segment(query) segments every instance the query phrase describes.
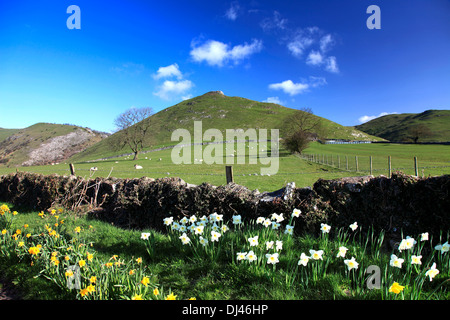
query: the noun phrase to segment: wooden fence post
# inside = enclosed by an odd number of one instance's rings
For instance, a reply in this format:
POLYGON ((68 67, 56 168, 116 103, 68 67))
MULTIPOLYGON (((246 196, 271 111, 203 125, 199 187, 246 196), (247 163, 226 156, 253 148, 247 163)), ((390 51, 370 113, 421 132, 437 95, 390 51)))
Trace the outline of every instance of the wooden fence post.
POLYGON ((355 156, 355 162, 356 168, 356 172, 358 172, 358 168, 359 170, 358 165, 358 156, 355 156))
POLYGON ((346 169, 348 172, 349 168, 348 161, 348 156, 347 155, 345 156, 346 162, 346 169))
POLYGON ((227 184, 234 182, 233 179, 233 173, 232 166, 226 166, 226 178, 227 184))
POLYGON ((69 166, 71 174, 73 177, 75 174, 75 169, 73 164, 71 163, 70 162, 69 166))
POLYGON ((370 156, 370 175, 372 175, 372 168, 373 170, 372 165, 372 156, 370 156))
POLYGON ((391 175, 391 156, 388 156, 388 176, 390 179, 391 175))
POLYGON ((414 157, 414 164, 415 176, 418 176, 418 166, 417 157, 414 157))

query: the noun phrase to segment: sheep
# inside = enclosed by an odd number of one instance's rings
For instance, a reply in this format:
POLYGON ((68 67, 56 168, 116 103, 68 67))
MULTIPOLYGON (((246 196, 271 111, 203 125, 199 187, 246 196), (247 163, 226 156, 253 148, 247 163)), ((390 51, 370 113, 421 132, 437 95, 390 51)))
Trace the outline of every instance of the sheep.
POLYGON ((162 161, 162 158, 159 158, 159 161, 162 161))
POLYGON ((142 166, 135 164, 134 168, 135 166, 135 169, 139 169, 137 170, 144 168, 142 166))
POLYGON ((90 171, 96 171, 99 169, 96 167, 92 167, 91 166, 90 171))

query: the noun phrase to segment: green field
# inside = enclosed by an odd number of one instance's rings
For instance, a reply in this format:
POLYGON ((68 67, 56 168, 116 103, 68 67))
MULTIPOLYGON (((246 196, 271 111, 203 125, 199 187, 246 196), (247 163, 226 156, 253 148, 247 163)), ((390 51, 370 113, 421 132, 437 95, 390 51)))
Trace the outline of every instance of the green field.
MULTIPOLYGON (((313 142, 303 154, 307 155, 318 154, 325 159, 325 164, 308 161, 280 149, 278 174, 261 176, 261 168, 267 168, 270 164, 262 164, 259 157, 256 164, 250 164, 247 152, 244 164, 237 164, 237 157, 232 157, 222 144, 224 155, 222 164, 173 164, 171 160, 171 149, 141 154, 138 160, 133 161, 131 157, 122 157, 92 162, 74 162, 76 174, 85 177, 105 177, 110 176, 120 178, 139 178, 145 176, 153 178, 174 177, 179 177, 191 184, 199 184, 206 182, 215 185, 222 185, 226 183, 225 168, 228 160, 234 160, 233 169, 234 179, 236 183, 261 192, 278 190, 289 182, 295 182, 297 187, 312 186, 319 178, 332 179, 349 176, 369 175, 369 156, 372 156, 373 175, 387 175, 387 156, 391 156, 392 171, 401 171, 407 174, 414 174, 414 156, 418 158, 419 176, 450 174, 450 146, 442 145, 415 145, 381 144, 335 145, 325 145, 313 142), (354 156, 358 156, 359 169, 356 173, 354 156), (90 173, 89 169, 94 166, 99 169, 95 172, 90 173), (140 170, 134 169, 136 163, 144 168, 140 170), (346 168, 345 155, 348 159, 348 171, 346 168), (338 164, 338 154, 340 159, 340 168, 338 164), (326 157, 328 157, 328 165, 326 165, 326 157)), ((17 168, 18 171, 26 171, 47 174, 55 174, 66 175, 70 174, 68 162, 56 165, 25 167, 17 168)), ((9 168, 1 167, 0 174, 15 172, 16 168, 9 168)), ((192 149, 192 163, 194 160, 194 153, 192 149)))

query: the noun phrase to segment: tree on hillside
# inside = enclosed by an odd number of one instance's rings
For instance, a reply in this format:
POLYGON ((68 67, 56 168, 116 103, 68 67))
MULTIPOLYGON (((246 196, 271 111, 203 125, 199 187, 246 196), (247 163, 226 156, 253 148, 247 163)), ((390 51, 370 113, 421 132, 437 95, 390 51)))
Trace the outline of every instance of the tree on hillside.
POLYGON ((426 138, 431 136, 432 134, 431 130, 426 126, 422 124, 421 124, 411 127, 408 131, 408 133, 410 137, 414 142, 414 143, 418 143, 418 140, 421 139, 426 138))
POLYGON ((140 151, 144 148, 146 142, 150 127, 150 121, 142 121, 152 115, 152 109, 148 107, 143 108, 131 108, 118 116, 115 120, 115 124, 118 130, 121 131, 122 135, 120 143, 122 148, 127 145, 128 145, 134 154, 134 160, 136 160, 140 151))
POLYGON ((292 152, 302 153, 303 150, 307 148, 310 142, 320 136, 322 129, 320 118, 314 116, 312 110, 309 108, 304 108, 300 110, 297 110, 294 114, 287 117, 284 122, 282 130, 283 144, 285 148, 292 152))

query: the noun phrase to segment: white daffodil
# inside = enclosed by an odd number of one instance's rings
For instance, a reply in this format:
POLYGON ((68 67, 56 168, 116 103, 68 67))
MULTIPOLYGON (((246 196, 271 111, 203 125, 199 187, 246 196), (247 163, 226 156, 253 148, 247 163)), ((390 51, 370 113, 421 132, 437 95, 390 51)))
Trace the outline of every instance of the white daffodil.
POLYGON ((150 237, 150 233, 141 233, 141 239, 146 240, 150 237))
POLYGON ((204 226, 202 225, 197 225, 195 228, 195 234, 198 235, 199 235, 203 234, 204 228, 204 226))
POLYGON ((350 226, 349 227, 353 230, 351 231, 355 231, 358 227, 357 222, 352 223, 354 224, 350 224, 350 226))
POLYGON ((288 225, 286 225, 285 230, 285 234, 287 234, 292 235, 293 233, 294 226, 288 225))
POLYGON ((315 260, 323 260, 322 256, 323 254, 323 250, 311 250, 313 249, 309 250, 310 254, 310 257, 315 260))
POLYGON ((179 229, 177 229, 181 232, 186 232, 187 230, 187 229, 186 225, 182 224, 180 226, 179 224, 179 229))
POLYGON ((232 216, 233 222, 233 224, 241 224, 242 220, 241 222, 241 216, 239 215, 234 215, 232 216))
POLYGON ((266 228, 270 226, 272 223, 272 221, 268 219, 265 219, 264 223, 263 221, 263 224, 266 228))
POLYGON ((254 236, 256 237, 251 238, 253 237, 248 238, 248 240, 250 244, 250 246, 257 246, 258 244, 258 236, 254 236))
POLYGON ((248 260, 250 262, 257 260, 257 257, 253 251, 249 251, 246 256, 246 260, 248 260))
POLYGON ((173 222, 172 226, 171 224, 171 229, 174 230, 179 230, 180 228, 180 224, 177 222, 173 222))
POLYGON ((219 239, 221 235, 220 233, 213 231, 211 231, 211 240, 212 242, 216 241, 216 243, 219 239))
POLYGON ((220 231, 220 227, 214 222, 214 223, 211 228, 213 231, 218 232, 220 231))
POLYGON ((168 226, 172 224, 173 222, 173 217, 167 217, 169 218, 164 218, 163 221, 166 226, 168 226))
POLYGON ((277 222, 272 222, 272 228, 273 230, 277 230, 280 226, 281 224, 277 222))
POLYGON ((197 221, 197 217, 194 215, 193 215, 189 218, 189 222, 191 223, 195 223, 197 221))
POLYGON ((443 243, 445 244, 435 246, 435 249, 439 251, 441 251, 442 254, 449 251, 450 250, 450 246, 447 241, 446 243, 443 243))
POLYGON ((207 218, 206 215, 203 215, 202 218, 201 216, 199 220, 203 222, 206 222, 207 224, 208 220, 208 216, 207 218))
POLYGON ((190 242, 190 238, 185 234, 187 233, 183 233, 179 238, 179 240, 180 238, 183 244, 188 244, 190 242))
POLYGON ((354 257, 353 257, 350 259, 344 260, 344 262, 347 266, 349 271, 350 270, 353 269, 357 269, 359 265, 359 264, 360 263, 356 262, 354 257))
POLYGON ((329 232, 331 228, 329 225, 322 223, 321 224, 321 231, 324 233, 329 233, 329 232))
POLYGON ((276 221, 277 223, 281 223, 284 219, 282 212, 281 214, 279 214, 273 213, 271 217, 271 219, 276 221))
POLYGON ((301 265, 306 266, 310 258, 311 257, 306 256, 305 253, 302 253, 300 257, 300 260, 298 261, 298 265, 301 265))
POLYGON ((246 258, 247 252, 238 252, 237 255, 237 259, 238 261, 245 260, 246 258))
POLYGON ((399 248, 399 251, 405 250, 412 249, 415 243, 416 243, 415 239, 408 236, 407 235, 406 239, 402 239, 402 242, 401 240, 398 250, 399 248))
POLYGON ((275 254, 266 254, 266 258, 268 259, 267 262, 269 264, 275 264, 279 262, 278 257, 278 253, 273 253, 275 254))
POLYGON ((420 255, 421 256, 412 255, 411 258, 411 264, 422 264, 421 260, 422 256, 420 255))
POLYGON ((402 266, 403 261, 404 263, 404 259, 398 257, 394 254, 391 255, 390 266, 396 267, 399 268, 403 267, 402 266))
POLYGON ((206 246, 208 244, 208 240, 207 239, 202 237, 202 236, 199 237, 200 243, 204 246, 206 246))
POLYGON ((219 222, 223 221, 223 213, 222 215, 216 214, 216 221, 219 222))
POLYGON ((266 250, 273 249, 274 241, 267 241, 266 244, 266 250))
POLYGON ((217 218, 217 213, 215 212, 209 215, 209 222, 214 223, 212 222, 217 222, 216 216, 217 218))
POLYGON ((344 258, 346 253, 348 250, 349 249, 343 246, 342 246, 338 248, 340 249, 339 250, 337 256, 336 256, 337 258, 340 257, 344 258))
POLYGON ((257 224, 262 224, 265 220, 265 218, 263 217, 258 217, 256 221, 257 224))
POLYGON ((283 242, 281 241, 276 241, 276 250, 278 251, 282 250, 283 244, 283 242))
POLYGON ((430 240, 429 239, 429 233, 427 232, 421 234, 421 239, 419 240, 424 241, 430 240))
POLYGON ((436 263, 433 263, 432 267, 425 273, 425 276, 429 276, 430 281, 432 281, 433 278, 438 274, 439 274, 439 270, 437 269, 436 268, 436 263))
POLYGON ((223 224, 220 229, 222 229, 220 230, 224 233, 228 231, 229 229, 227 225, 223 224))
POLYGON ((181 222, 184 226, 188 221, 189 220, 185 217, 184 217, 180 220, 180 224, 181 222))
POLYGON ((301 210, 299 209, 294 209, 292 213, 292 216, 298 218, 300 215, 301 214, 301 210))

